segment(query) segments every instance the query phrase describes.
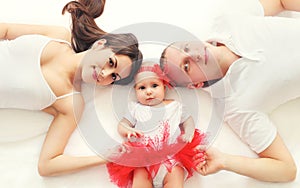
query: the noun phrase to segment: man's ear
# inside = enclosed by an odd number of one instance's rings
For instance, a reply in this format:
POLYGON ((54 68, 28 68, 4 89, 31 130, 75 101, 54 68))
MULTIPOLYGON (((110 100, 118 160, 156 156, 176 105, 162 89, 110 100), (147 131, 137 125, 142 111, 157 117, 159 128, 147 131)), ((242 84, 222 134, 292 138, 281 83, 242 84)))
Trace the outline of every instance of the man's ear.
POLYGON ((187 86, 187 88, 191 89, 195 89, 203 87, 204 83, 202 82, 200 83, 189 83, 187 86))
POLYGON ((96 50, 100 50, 106 47, 105 46, 105 45, 107 41, 105 40, 107 39, 101 39, 97 41, 93 44, 92 49, 96 50))

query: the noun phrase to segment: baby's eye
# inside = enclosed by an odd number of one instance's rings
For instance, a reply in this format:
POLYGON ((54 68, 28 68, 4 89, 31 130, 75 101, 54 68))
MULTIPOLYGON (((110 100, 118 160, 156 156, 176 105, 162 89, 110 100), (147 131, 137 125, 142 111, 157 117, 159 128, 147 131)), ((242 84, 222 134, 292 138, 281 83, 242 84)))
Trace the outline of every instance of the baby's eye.
POLYGON ((140 90, 144 90, 145 88, 145 86, 140 86, 139 88, 140 90))
POLYGON ((153 84, 152 87, 154 88, 158 87, 158 84, 153 84))

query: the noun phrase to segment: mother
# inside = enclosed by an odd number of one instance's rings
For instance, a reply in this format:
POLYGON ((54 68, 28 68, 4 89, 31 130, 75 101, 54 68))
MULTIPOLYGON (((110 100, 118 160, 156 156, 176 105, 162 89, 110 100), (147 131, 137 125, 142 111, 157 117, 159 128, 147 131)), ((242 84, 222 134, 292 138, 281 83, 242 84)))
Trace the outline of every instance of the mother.
POLYGON ((142 55, 139 49, 136 37, 131 34, 109 34, 99 28, 96 24, 94 19, 100 16, 104 10, 105 0, 80 0, 67 3, 63 9, 63 14, 67 11, 72 15, 72 28, 71 45, 66 41, 70 41, 69 31, 58 27, 32 25, 0 23, 0 39, 4 39, 0 44, 0 68, 1 72, 0 89, 0 98, 5 100, 0 100, 0 108, 13 108, 33 110, 42 110, 54 116, 46 136, 40 155, 38 166, 39 173, 43 176, 50 176, 73 172, 89 167, 107 162, 98 156, 76 157, 63 155, 67 143, 72 133, 76 127, 76 123, 80 118, 85 103, 80 92, 80 82, 93 83, 100 85, 119 84, 126 84, 130 82, 140 66, 142 59, 142 55))

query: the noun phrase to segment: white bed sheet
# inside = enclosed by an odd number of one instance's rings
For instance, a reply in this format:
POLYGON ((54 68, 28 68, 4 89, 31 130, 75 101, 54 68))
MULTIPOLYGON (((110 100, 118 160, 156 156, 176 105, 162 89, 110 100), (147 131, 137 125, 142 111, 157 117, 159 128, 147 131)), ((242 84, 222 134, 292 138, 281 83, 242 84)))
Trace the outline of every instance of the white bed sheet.
MULTIPOLYGON (((105 166, 94 167, 77 173, 55 177, 44 178, 39 176, 37 170, 37 163, 41 146, 52 117, 42 112, 37 112, 7 109, 0 109, 0 187, 17 188, 21 187, 40 188, 50 188, 103 187, 107 188, 115 187, 109 180, 105 166)), ((182 11, 182 1, 167 0, 161 1, 157 0, 147 1, 135 0, 123 1, 111 0, 107 2, 104 14, 97 22, 107 31, 113 31, 121 27, 141 22, 163 22, 186 28, 190 32, 200 37, 207 36, 212 18, 223 11, 233 10, 242 7, 239 11, 251 9, 251 3, 257 0, 249 0, 241 2, 237 0, 219 0, 205 1, 187 0, 182 11), (198 24, 193 24, 196 19, 198 24)), ((60 16, 61 9, 68 0, 45 0, 41 1, 35 0, 20 1, 16 0, 7 1, 1 0, 0 13, 0 21, 24 23, 51 24, 60 25, 68 27, 69 23, 69 16, 60 16), (30 9, 24 7, 31 7, 30 9)), ((204 177, 197 174, 186 182, 186 188, 210 187, 257 188, 300 188, 300 179, 299 174, 294 182, 288 183, 271 183, 263 182, 229 172, 222 171, 216 174, 204 177)), ((272 119, 277 125, 279 131, 296 161, 298 168, 300 167, 300 154, 299 147, 300 119, 299 115, 300 105, 300 98, 278 107, 271 115, 272 119)), ((93 123, 91 116, 94 110, 94 103, 98 107, 97 116, 102 118, 101 122, 110 136, 118 141, 115 129, 112 125, 117 122, 112 113, 103 109, 113 109, 113 103, 105 98, 113 95, 114 89, 119 87, 95 88, 97 94, 95 98, 90 97, 87 91, 90 86, 84 85, 83 90, 87 102, 85 111, 80 126, 85 126, 93 123)), ((231 153, 255 157, 256 155, 224 124, 213 144, 220 149, 231 153)), ((82 135, 82 131, 77 129, 72 136, 64 153, 75 155, 95 155, 94 150, 82 135)), ((209 121, 211 101, 207 94, 201 91, 195 91, 201 106, 199 110, 199 124, 205 126, 209 121)), ((147 51, 148 45, 142 45, 146 58, 157 58, 161 49, 160 44, 152 52, 147 51)), ((299 13, 285 12, 282 16, 299 17, 299 13)))

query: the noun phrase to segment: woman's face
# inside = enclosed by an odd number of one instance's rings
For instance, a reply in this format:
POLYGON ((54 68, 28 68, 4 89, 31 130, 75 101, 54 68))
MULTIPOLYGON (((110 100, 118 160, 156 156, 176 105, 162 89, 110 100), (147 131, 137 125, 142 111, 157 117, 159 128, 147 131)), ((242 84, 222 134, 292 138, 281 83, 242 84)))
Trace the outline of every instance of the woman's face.
POLYGON ((217 62, 213 55, 211 50, 213 46, 211 44, 198 41, 184 41, 182 42, 178 42, 174 43, 170 46, 169 46, 165 52, 165 60, 164 66, 168 67, 167 73, 170 78, 176 85, 181 86, 187 86, 198 83, 201 83, 205 81, 219 77, 220 73, 220 69, 218 67, 217 62))
POLYGON ((94 45, 92 49, 88 50, 81 62, 82 71, 81 74, 82 80, 87 83, 95 83, 99 85, 108 85, 115 81, 125 78, 130 75, 131 68, 132 62, 128 56, 124 55, 117 55, 109 48, 104 48, 101 44, 97 46, 94 45))

